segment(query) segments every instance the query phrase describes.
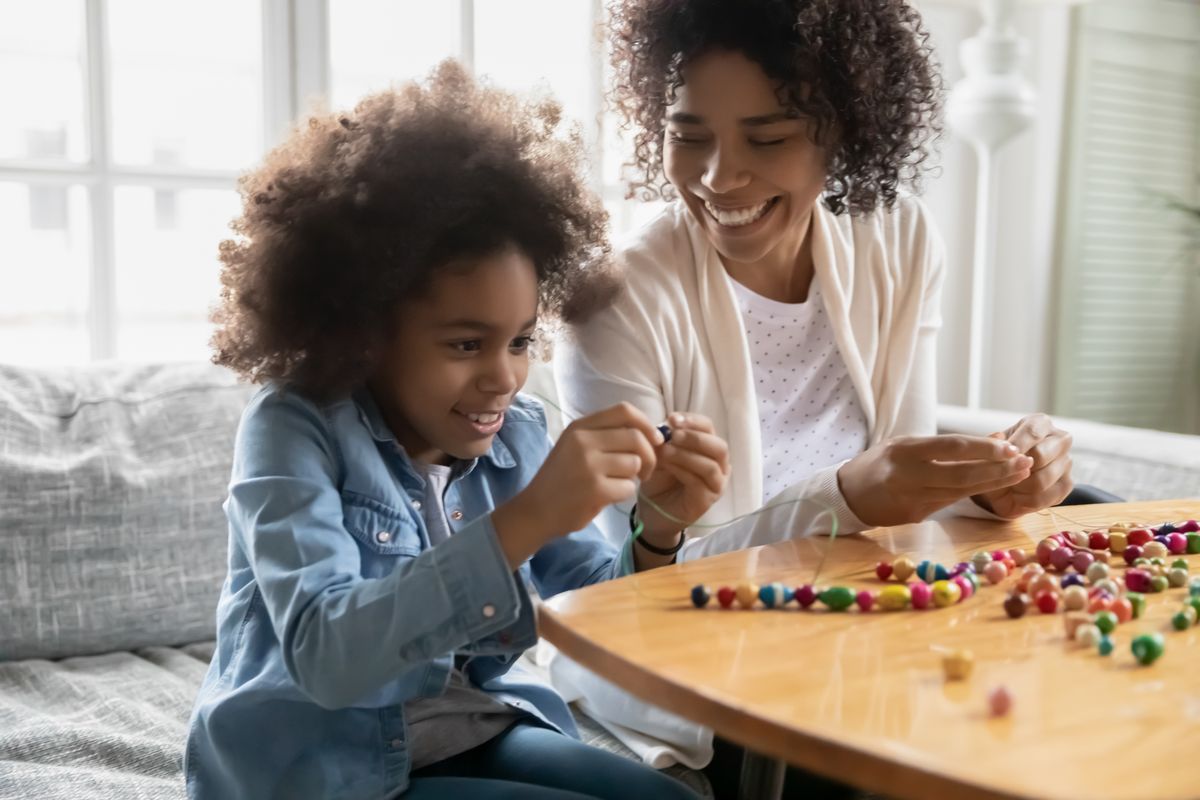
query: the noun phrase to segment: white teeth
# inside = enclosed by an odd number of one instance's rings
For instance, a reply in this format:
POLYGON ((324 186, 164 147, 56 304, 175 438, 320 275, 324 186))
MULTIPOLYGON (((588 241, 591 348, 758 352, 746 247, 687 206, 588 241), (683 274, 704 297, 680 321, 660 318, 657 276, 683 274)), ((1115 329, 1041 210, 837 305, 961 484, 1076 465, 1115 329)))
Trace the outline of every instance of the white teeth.
POLYGON ((479 414, 471 413, 467 414, 468 418, 475 422, 486 424, 494 423, 500 417, 500 413, 492 412, 479 414))
POLYGON ((722 209, 707 201, 704 202, 705 207, 719 224, 729 227, 737 227, 747 225, 756 221, 764 215, 771 206, 774 198, 760 204, 736 209, 722 209))

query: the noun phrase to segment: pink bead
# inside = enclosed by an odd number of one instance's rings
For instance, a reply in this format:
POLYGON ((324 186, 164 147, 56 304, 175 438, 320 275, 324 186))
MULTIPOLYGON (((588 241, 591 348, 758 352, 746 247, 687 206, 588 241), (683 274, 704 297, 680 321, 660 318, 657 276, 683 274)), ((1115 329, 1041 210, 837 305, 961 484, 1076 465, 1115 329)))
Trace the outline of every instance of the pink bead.
POLYGON ((1065 547, 1060 547, 1050 553, 1050 566, 1059 572, 1064 571, 1071 565, 1074 551, 1065 547))
POLYGON ((817 594, 813 586, 806 584, 796 589, 794 594, 795 598, 801 607, 807 608, 813 605, 817 598, 817 594))
POLYGON ((1128 565, 1132 565, 1134 561, 1142 556, 1143 551, 1141 546, 1133 544, 1129 544, 1123 552, 1123 559, 1128 565))
POLYGON ((870 611, 875 602, 875 595, 871 592, 867 590, 860 590, 856 596, 856 601, 861 611, 866 612, 870 611))
POLYGON ((1187 549, 1187 537, 1182 533, 1174 532, 1167 535, 1167 539, 1166 543, 1170 552, 1177 555, 1185 553, 1187 549))
POLYGON ((971 582, 960 575, 952 579, 952 582, 958 585, 961 591, 959 602, 961 602, 969 598, 974 593, 974 587, 971 582))
POLYGON ((1029 557, 1027 552, 1020 548, 1014 548, 1009 551, 1009 555, 1016 566, 1023 566, 1028 563, 1029 557))
POLYGON ((1078 573, 1085 574, 1088 568, 1095 560, 1094 556, 1090 553, 1085 551, 1077 551, 1072 557, 1071 564, 1078 573))
POLYGON ((1006 551, 1002 550, 997 550, 992 552, 992 559, 995 561, 1002 561, 1006 559, 1009 555, 1006 551))
POLYGON ((879 561, 875 569, 875 573, 880 580, 887 580, 892 575, 893 571, 892 563, 885 561, 879 561))
POLYGON ((1189 519, 1177 528, 1179 532, 1185 533, 1194 532, 1200 532, 1200 521, 1193 519, 1189 519))
POLYGON ((1036 549, 1036 557, 1037 561, 1041 566, 1046 567, 1050 565, 1050 558, 1052 553, 1060 547, 1060 543, 1055 538, 1047 538, 1039 542, 1036 549))
POLYGON ((1106 533, 1102 531, 1094 531, 1089 536, 1088 546, 1092 549, 1108 549, 1108 537, 1106 533))
POLYGON ((998 584, 1007 577, 1008 571, 1003 562, 997 561, 993 561, 986 565, 984 569, 984 577, 992 584, 998 584))
POLYGON ((1010 713, 1013 703, 1013 698, 1010 692, 1003 686, 997 686, 988 693, 988 703, 992 715, 996 717, 1003 717, 1010 713))
POLYGON ((929 584, 922 582, 909 583, 910 593, 910 600, 911 604, 914 609, 924 609, 929 607, 932 599, 932 590, 929 584))
POLYGON ((1070 533, 1068 536, 1071 543, 1077 547, 1087 547, 1089 539, 1089 535, 1082 531, 1076 531, 1070 533))

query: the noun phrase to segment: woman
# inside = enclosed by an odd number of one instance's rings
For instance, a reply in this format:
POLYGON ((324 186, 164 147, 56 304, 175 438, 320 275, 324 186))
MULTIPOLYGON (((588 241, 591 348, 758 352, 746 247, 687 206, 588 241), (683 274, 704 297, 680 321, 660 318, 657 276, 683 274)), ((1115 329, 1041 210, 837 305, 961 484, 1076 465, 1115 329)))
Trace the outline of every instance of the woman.
MULTIPOLYGON (((695 528, 680 557, 691 558, 831 528, 830 510, 841 532, 922 520, 938 510, 1011 519, 1058 503, 1071 491, 1070 437, 1041 413, 1028 416, 990 437, 935 435, 935 345, 945 261, 941 243, 925 208, 901 188, 918 180, 941 88, 919 16, 901 0, 628 0, 612 8, 616 105, 634 129, 640 195, 674 200, 661 214, 622 244, 628 290, 617 305, 574 332, 555 359, 559 386, 570 418, 628 399, 654 420, 670 409, 704 413, 730 445, 730 488, 702 521, 716 524, 770 505, 773 510, 707 535, 695 528)), ((628 535, 628 522, 609 516, 604 527, 614 538, 628 535)), ((640 508, 647 526, 656 521, 654 509, 640 508)))

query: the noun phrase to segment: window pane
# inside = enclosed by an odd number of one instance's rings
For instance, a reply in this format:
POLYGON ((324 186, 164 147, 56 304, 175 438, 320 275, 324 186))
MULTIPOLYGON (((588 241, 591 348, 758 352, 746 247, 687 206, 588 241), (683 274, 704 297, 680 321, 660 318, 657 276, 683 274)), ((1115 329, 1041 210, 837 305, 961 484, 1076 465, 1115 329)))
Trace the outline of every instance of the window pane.
POLYGON ((329 4, 331 82, 332 107, 351 107, 367 93, 387 88, 391 83, 422 77, 436 64, 445 58, 458 56, 460 36, 460 8, 457 0, 339 0, 329 4))
POLYGON ((0 185, 0 290, 0 362, 33 365, 85 362, 89 355, 86 322, 89 290, 90 236, 88 195, 84 186, 34 186, 3 181, 0 185), (55 213, 47 215, 38 211, 38 193, 44 198, 51 197, 55 213))
POLYGON ((475 0, 475 62, 477 74, 490 76, 499 85, 516 90, 528 90, 536 86, 547 87, 564 107, 566 114, 578 122, 589 137, 596 124, 592 85, 589 77, 593 55, 593 40, 597 35, 592 18, 592 0, 475 0))
POLYGON ((211 326, 207 319, 210 309, 219 299, 219 263, 217 254, 220 241, 231 236, 228 223, 239 213, 238 195, 234 191, 186 189, 175 190, 140 187, 118 187, 115 192, 115 246, 116 250, 117 358, 133 360, 190 360, 207 358, 211 326))
POLYGON ((208 0, 204 3, 165 3, 154 0, 113 0, 108 4, 111 47, 113 156, 116 162, 126 165, 184 166, 211 169, 238 169, 248 166, 260 155, 262 144, 261 55, 261 4, 242 0, 208 0))
POLYGON ((85 120, 84 47, 84 5, 82 0, 40 0, 34 3, 6 2, 0 5, 0 110, 0 159, 26 158, 81 161, 87 157, 85 120))

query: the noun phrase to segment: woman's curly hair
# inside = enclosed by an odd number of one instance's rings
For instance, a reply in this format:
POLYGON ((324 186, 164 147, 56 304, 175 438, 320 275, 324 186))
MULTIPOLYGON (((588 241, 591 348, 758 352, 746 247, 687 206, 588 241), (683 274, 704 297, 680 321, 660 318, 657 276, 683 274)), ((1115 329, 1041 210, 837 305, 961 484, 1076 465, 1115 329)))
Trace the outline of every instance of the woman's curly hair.
POLYGON ((713 49, 737 50, 759 65, 770 78, 780 83, 780 103, 815 121, 817 141, 829 150, 824 203, 833 212, 867 213, 879 206, 893 207, 901 183, 916 185, 929 142, 940 130, 937 118, 943 85, 918 13, 904 0, 618 0, 609 8, 615 82, 609 97, 634 134, 634 178, 628 195, 648 200, 675 196, 663 172, 664 114, 683 82, 682 70, 693 58, 713 49))
POLYGON ((364 98, 351 113, 314 116, 266 158, 262 167, 240 179, 243 213, 231 226, 237 237, 220 243, 222 298, 214 313, 213 362, 229 367, 252 381, 273 380, 320 398, 338 397, 365 380, 405 301, 419 298, 439 269, 452 262, 489 255, 514 244, 537 266, 541 316, 573 322, 610 303, 616 289, 606 234, 607 214, 584 182, 582 137, 574 129, 563 134, 561 107, 550 99, 528 100, 474 82, 461 66, 447 60, 423 84, 411 83, 364 98))

